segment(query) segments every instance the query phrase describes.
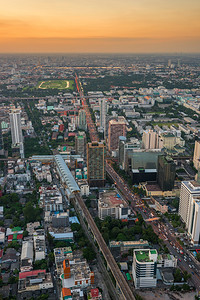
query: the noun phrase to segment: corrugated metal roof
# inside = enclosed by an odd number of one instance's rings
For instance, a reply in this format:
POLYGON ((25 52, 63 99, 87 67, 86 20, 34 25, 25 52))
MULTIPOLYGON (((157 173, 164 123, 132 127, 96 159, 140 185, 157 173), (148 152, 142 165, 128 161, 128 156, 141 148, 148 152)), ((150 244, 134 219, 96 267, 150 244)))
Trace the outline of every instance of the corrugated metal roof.
POLYGON ((21 260, 25 259, 29 259, 33 260, 33 243, 29 241, 25 241, 25 243, 24 241, 22 247, 21 260))
POLYGON ((56 164, 67 186, 70 191, 70 193, 77 192, 75 191, 80 191, 80 190, 74 178, 71 173, 62 156, 60 155, 55 155, 54 159, 55 159, 56 164))

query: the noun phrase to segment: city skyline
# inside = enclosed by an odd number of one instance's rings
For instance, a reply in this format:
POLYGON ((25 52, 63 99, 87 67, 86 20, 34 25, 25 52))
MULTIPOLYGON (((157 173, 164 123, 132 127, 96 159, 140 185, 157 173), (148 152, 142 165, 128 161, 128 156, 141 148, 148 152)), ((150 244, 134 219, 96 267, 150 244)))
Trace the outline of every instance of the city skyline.
POLYGON ((198 53, 200 48, 200 24, 199 19, 200 5, 199 1, 195 0, 191 2, 177 0, 173 1, 163 2, 156 0, 149 1, 143 0, 139 3, 128 0, 124 2, 111 0, 107 3, 105 0, 101 1, 101 6, 95 1, 86 0, 82 2, 78 0, 75 4, 60 0, 56 2, 51 1, 40 3, 39 0, 26 2, 21 0, 16 3, 12 0, 1 6, 0 21, 0 39, 0 53, 43 53, 71 53, 90 52, 103 53, 131 53, 182 52, 184 53, 189 52, 198 53))

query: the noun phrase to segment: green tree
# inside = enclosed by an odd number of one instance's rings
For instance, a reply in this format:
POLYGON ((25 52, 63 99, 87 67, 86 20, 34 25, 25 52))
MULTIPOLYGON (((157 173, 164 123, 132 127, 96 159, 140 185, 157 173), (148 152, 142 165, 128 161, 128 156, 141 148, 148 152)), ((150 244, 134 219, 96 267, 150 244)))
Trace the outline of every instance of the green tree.
POLYGON ((90 246, 87 247, 83 249, 83 257, 87 259, 87 261, 91 261, 95 259, 96 258, 96 254, 92 247, 91 243, 90 246))

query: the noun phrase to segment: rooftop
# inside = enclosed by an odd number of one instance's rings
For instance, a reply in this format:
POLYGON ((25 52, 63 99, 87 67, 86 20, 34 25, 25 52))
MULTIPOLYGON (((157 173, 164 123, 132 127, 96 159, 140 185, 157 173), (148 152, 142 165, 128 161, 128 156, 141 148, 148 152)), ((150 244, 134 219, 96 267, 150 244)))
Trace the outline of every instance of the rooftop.
POLYGON ((136 259, 140 262, 151 262, 149 255, 149 251, 144 251, 140 250, 142 251, 135 251, 136 259))

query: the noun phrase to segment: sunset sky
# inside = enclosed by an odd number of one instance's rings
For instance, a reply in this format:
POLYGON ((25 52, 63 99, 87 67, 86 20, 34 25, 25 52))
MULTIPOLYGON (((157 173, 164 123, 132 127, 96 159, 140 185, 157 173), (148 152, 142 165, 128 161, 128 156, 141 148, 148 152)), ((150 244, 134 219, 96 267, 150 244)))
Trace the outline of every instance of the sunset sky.
POLYGON ((139 52, 200 52, 200 0, 126 0, 122 1, 118 0, 78 0, 74 1, 70 0, 9 0, 1 1, 0 18, 0 53, 13 52, 139 52))

